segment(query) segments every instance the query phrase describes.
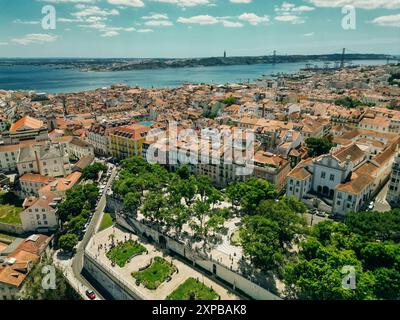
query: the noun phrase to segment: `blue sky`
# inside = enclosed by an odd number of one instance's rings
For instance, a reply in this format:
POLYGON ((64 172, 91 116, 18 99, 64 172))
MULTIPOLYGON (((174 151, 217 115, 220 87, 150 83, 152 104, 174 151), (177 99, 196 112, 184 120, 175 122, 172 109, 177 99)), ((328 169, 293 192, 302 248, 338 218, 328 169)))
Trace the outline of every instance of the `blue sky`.
POLYGON ((0 0, 0 57, 190 57, 221 56, 225 49, 229 55, 267 55, 276 50, 278 54, 338 53, 343 46, 354 52, 400 54, 400 0, 200 0, 0 0), (56 30, 45 30, 42 26, 42 8, 47 5, 53 5, 56 11, 56 30), (346 30, 342 28, 343 5, 353 5, 356 10, 356 30, 346 30))

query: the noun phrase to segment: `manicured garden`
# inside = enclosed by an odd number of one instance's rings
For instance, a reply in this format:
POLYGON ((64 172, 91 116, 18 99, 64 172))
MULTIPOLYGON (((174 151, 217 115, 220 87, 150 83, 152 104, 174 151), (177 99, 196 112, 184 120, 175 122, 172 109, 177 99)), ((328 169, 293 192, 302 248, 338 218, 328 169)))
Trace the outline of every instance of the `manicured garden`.
POLYGON ((199 281, 193 278, 189 278, 165 299, 168 300, 215 300, 219 299, 219 295, 215 291, 199 281))
POLYGON ((147 251, 146 248, 137 242, 132 240, 128 240, 128 241, 119 244, 115 247, 108 251, 106 255, 112 262, 116 264, 120 267, 124 267, 129 260, 135 256, 139 255, 147 251))
POLYGON ((231 245, 235 246, 239 246, 241 245, 240 230, 236 230, 236 231, 232 233, 230 241, 231 241, 231 245))
POLYGON ((19 214, 19 213, 23 211, 22 204, 17 197, 13 195, 10 193, 1 193, 0 196, 0 223, 4 223, 8 224, 19 225, 21 224, 21 220, 19 214))
POLYGON ((175 266, 164 259, 160 257, 155 257, 152 263, 149 267, 142 271, 132 273, 132 275, 135 279, 141 283, 147 288, 151 290, 155 290, 164 282, 173 275, 176 270, 177 270, 175 266))

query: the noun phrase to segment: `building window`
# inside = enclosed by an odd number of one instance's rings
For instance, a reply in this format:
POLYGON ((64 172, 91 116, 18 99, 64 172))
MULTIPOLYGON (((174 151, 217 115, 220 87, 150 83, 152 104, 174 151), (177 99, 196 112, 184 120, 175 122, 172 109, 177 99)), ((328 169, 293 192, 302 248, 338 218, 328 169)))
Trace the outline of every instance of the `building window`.
POLYGON ((336 175, 332 174, 330 176, 330 181, 334 181, 335 180, 335 176, 336 175))
POLYGON ((325 172, 321 172, 321 178, 324 179, 326 178, 326 173, 325 172))

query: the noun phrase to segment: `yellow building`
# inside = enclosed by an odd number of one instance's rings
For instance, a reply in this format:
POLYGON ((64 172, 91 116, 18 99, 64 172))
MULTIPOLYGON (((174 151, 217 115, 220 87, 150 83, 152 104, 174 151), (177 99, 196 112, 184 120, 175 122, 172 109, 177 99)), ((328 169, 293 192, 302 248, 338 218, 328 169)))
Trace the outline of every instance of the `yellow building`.
POLYGON ((141 156, 143 143, 145 141, 147 133, 150 131, 150 127, 144 125, 138 124, 134 124, 130 125, 124 126, 114 128, 108 132, 107 140, 108 144, 108 150, 111 155, 115 158, 119 159, 123 159, 135 156, 141 156))

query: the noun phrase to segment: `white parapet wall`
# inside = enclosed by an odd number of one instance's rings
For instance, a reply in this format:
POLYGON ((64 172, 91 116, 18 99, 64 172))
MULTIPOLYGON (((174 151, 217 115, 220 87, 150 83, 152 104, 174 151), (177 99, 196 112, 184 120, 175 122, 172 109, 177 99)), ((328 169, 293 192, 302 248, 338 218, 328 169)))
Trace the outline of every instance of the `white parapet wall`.
POLYGON ((232 286, 234 290, 238 289, 250 297, 256 300, 281 300, 281 298, 255 283, 247 279, 243 276, 231 270, 227 267, 215 261, 209 260, 211 259, 200 258, 198 253, 194 252, 193 250, 181 243, 164 235, 135 219, 129 219, 130 223, 135 227, 133 227, 123 219, 117 216, 117 223, 129 230, 133 232, 137 232, 149 238, 150 237, 156 242, 160 244, 160 238, 165 242, 166 248, 191 261, 194 266, 198 266, 214 275, 232 286))

